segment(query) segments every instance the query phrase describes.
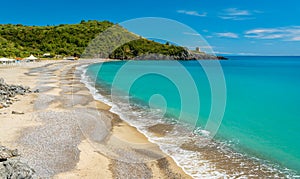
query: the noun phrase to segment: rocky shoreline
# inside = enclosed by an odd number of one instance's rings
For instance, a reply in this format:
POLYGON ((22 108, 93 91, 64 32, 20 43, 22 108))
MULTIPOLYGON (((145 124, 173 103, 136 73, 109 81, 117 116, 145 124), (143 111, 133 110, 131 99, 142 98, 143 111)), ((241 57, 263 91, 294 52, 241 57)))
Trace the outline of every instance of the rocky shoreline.
POLYGON ((16 85, 10 85, 6 84, 3 78, 0 78, 0 109, 2 108, 6 108, 13 104, 13 102, 18 101, 18 100, 16 97, 16 95, 24 95, 27 93, 38 93, 39 91, 38 89, 33 91, 28 86, 16 85))
POLYGON ((11 150, 3 146, 0 146, 0 178, 10 178, 15 179, 13 178, 20 179, 28 179, 37 178, 35 175, 35 171, 26 164, 20 161, 20 156, 17 149, 13 150, 11 150))
MULTIPOLYGON (((17 149, 12 150, 0 145, 0 178, 18 178, 27 179, 36 178, 35 175, 35 171, 26 164, 20 161, 20 154, 19 154, 17 149)), ((15 102, 20 100, 15 97, 18 95, 24 95, 27 93, 31 93, 33 92, 37 94, 38 90, 32 91, 31 92, 30 87, 19 85, 10 85, 6 84, 3 78, 0 78, 0 109, 3 108, 7 108, 15 102)), ((12 111, 12 114, 23 114, 25 113, 21 112, 12 111)))

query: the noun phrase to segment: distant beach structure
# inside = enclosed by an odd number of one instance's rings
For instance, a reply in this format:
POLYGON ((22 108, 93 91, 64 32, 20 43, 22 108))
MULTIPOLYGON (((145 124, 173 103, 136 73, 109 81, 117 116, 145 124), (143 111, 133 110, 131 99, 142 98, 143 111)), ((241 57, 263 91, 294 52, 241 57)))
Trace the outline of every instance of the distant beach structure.
POLYGON ((16 61, 14 59, 4 58, 0 58, 0 64, 8 64, 13 63, 16 61))
POLYGON ((46 53, 42 55, 44 56, 42 57, 47 58, 53 58, 53 57, 50 53, 46 53))
POLYGON ((31 55, 28 57, 23 59, 27 62, 34 62, 39 58, 37 58, 32 55, 31 55))

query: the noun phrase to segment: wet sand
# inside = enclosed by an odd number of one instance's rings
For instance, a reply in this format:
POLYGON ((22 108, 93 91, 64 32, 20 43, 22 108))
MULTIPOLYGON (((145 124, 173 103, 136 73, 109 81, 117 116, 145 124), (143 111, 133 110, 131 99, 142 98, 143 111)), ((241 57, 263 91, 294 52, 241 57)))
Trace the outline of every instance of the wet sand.
POLYGON ((21 159, 35 169, 38 176, 45 178, 190 178, 171 158, 167 156, 159 149, 157 145, 149 142, 145 136, 138 132, 136 128, 132 127, 120 119, 118 115, 114 114, 109 111, 110 107, 105 104, 95 100, 83 83, 80 83, 81 73, 75 69, 79 66, 97 62, 94 60, 83 60, 78 62, 66 61, 53 61, 28 64, 23 66, 5 67, 0 67, 0 77, 2 77, 10 84, 22 84, 41 91, 39 94, 30 94, 23 96, 18 96, 19 101, 15 102, 11 107, 4 109, 0 109, 0 144, 12 148, 18 148, 22 156, 21 159), (24 112, 24 115, 16 115, 10 114, 12 110, 24 112))

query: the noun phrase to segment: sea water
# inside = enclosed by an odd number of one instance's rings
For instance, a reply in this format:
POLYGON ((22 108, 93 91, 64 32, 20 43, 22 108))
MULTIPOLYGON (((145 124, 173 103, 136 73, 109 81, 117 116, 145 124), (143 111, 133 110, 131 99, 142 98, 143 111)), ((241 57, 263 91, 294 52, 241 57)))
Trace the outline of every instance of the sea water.
MULTIPOLYGON (((205 127, 212 109, 212 98, 218 90, 211 90, 213 81, 218 83, 217 78, 224 79, 225 83, 221 92, 226 94, 225 109, 221 124, 214 138, 215 141, 228 144, 231 149, 243 155, 273 164, 279 169, 291 171, 293 176, 299 175, 300 169, 300 57, 229 57, 229 60, 219 61, 206 61, 202 63, 198 61, 134 61, 128 62, 116 61, 90 65, 86 70, 85 74, 90 84, 95 84, 95 88, 102 98, 104 100, 113 106, 112 110, 149 137, 150 141, 159 143, 162 149, 175 158, 179 164, 189 173, 196 173, 197 164, 193 158, 194 154, 190 151, 184 151, 175 143, 179 141, 178 133, 187 133, 179 137, 184 139, 190 137, 190 133, 183 130, 192 126, 192 130, 196 135, 198 131, 205 131, 205 127), (147 129, 151 126, 163 123, 180 125, 184 128, 173 131, 175 139, 172 143, 169 135, 167 140, 155 137, 147 129), (223 76, 219 77, 207 73, 206 68, 221 70, 223 76), (179 158, 186 154, 184 161, 179 158), (195 165, 190 168, 183 165, 195 165), (186 160, 194 160, 190 162, 186 160)), ((198 135, 207 134, 203 132, 198 135)), ((208 136, 211 131, 207 131, 208 136)), ((195 176, 205 176, 200 174, 195 176)))

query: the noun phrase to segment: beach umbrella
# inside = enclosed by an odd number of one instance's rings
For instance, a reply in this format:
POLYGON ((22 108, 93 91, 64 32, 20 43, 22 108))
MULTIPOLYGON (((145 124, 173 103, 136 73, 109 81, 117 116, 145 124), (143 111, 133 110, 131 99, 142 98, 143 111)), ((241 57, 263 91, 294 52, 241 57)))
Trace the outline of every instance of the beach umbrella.
POLYGON ((37 58, 32 55, 30 55, 30 57, 24 59, 27 60, 37 60, 39 58, 37 58))

